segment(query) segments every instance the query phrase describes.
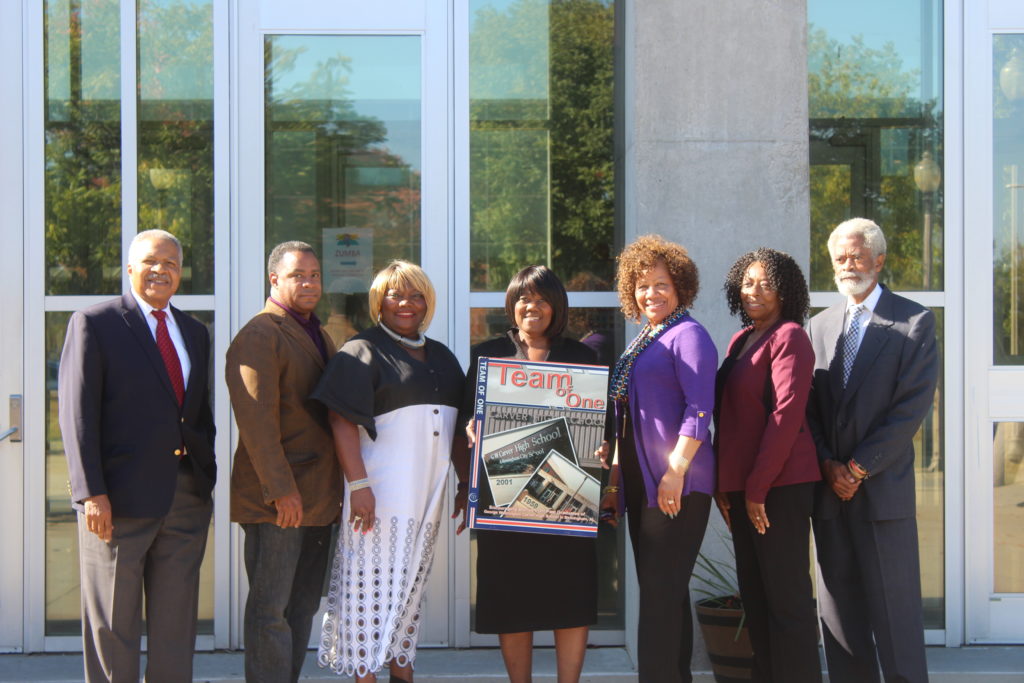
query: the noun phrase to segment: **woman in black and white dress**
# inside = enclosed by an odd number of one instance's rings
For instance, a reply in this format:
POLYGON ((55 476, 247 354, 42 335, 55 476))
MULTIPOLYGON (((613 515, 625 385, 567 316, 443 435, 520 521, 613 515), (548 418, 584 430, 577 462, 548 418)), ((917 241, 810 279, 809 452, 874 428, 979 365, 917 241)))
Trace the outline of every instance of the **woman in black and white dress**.
POLYGON ((376 681, 376 673, 389 663, 392 681, 411 681, 420 623, 420 606, 432 561, 453 444, 464 453, 466 437, 454 429, 465 377, 456 358, 444 345, 421 334, 429 324, 435 306, 434 288, 421 268, 405 261, 395 261, 377 274, 369 292, 370 312, 380 324, 350 339, 332 359, 312 397, 327 405, 337 453, 347 482, 343 506, 348 523, 342 523, 333 563, 318 662, 339 674, 355 676, 357 681, 376 681))

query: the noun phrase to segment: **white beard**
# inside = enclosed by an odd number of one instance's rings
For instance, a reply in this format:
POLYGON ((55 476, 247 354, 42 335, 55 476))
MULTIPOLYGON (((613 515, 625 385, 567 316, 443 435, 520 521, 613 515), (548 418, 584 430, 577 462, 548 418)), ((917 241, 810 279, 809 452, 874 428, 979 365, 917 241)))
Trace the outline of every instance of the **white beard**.
POLYGON ((858 273, 847 273, 835 274, 834 280, 838 290, 841 294, 847 297, 854 297, 859 296, 870 290, 875 283, 875 280, 869 276, 858 273))

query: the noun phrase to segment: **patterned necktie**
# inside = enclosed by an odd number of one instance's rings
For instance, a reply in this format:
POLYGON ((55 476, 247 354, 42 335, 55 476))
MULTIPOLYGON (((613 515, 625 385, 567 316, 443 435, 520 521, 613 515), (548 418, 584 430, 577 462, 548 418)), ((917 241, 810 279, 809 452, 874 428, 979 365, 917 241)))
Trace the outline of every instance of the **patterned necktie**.
POLYGON ((859 335, 861 324, 861 317, 865 309, 863 305, 856 305, 851 314, 849 327, 844 339, 843 348, 843 386, 845 387, 848 381, 855 359, 859 344, 859 335))
POLYGON ((162 357, 178 402, 180 407, 183 403, 185 389, 181 364, 173 342, 169 334, 166 318, 168 314, 164 310, 155 310, 151 313, 157 320, 156 339, 157 345, 162 357))

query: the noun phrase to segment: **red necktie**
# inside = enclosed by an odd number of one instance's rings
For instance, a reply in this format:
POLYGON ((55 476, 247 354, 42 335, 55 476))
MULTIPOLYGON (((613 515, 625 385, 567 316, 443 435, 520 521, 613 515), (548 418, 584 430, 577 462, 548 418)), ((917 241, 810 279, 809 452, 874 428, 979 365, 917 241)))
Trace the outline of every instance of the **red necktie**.
POLYGON ((170 337, 166 321, 167 313, 162 310, 155 310, 151 313, 157 320, 156 339, 157 345, 162 357, 180 407, 183 403, 185 388, 180 360, 173 342, 170 337))

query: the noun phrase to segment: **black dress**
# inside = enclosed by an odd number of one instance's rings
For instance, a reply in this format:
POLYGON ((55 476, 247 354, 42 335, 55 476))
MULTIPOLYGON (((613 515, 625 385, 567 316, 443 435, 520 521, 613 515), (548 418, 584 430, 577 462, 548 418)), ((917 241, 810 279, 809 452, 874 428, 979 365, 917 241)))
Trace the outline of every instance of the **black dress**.
MULTIPOLYGON (((578 627, 594 624, 597 620, 597 570, 595 539, 515 532, 477 530, 477 591, 475 631, 479 633, 510 633, 578 627)), ((518 330, 511 330, 508 335, 484 342, 472 348, 463 409, 459 419, 462 425, 472 417, 472 403, 475 390, 477 361, 481 356, 525 359, 512 337, 518 330)), ((548 360, 554 362, 595 364, 594 351, 576 340, 558 338, 552 340, 548 360)), ((481 491, 481 499, 490 497, 489 491, 481 491)), ((488 486, 483 476, 480 488, 488 486)))

